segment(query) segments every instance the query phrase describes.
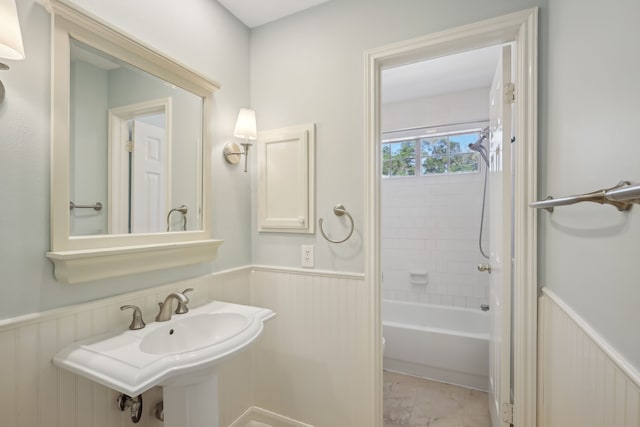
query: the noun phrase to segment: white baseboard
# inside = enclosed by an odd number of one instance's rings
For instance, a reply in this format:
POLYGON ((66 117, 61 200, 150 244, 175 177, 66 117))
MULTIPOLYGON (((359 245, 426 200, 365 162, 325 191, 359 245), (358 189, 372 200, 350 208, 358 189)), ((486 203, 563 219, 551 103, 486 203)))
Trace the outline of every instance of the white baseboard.
POLYGON ((255 406, 250 408, 231 424, 229 427, 313 427, 313 426, 264 409, 255 406))

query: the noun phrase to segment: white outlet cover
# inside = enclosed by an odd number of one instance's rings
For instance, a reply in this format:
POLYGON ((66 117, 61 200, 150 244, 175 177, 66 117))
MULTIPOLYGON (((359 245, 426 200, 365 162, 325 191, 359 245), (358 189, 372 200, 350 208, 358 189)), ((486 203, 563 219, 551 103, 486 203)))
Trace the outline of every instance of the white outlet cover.
POLYGON ((314 245, 301 245, 301 266, 307 268, 314 268, 314 245))

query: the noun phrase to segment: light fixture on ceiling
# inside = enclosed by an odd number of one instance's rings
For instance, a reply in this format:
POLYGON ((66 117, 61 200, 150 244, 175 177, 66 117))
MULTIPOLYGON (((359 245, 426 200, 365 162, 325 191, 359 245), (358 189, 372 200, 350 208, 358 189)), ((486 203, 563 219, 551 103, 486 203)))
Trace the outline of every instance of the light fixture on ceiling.
MULTIPOLYGON (((25 56, 20 27, 15 0, 0 0, 0 58, 15 60, 23 60, 25 56)), ((4 99, 5 91, 4 86, 0 80, 0 104, 4 99)), ((8 70, 9 66, 0 62, 0 70, 8 70)))
POLYGON ((236 164, 240 161, 240 156, 245 155, 245 163, 244 172, 247 172, 247 161, 248 151, 252 143, 251 141, 256 140, 257 136, 255 111, 250 109, 242 108, 239 113, 234 132, 233 137, 244 138, 244 142, 239 145, 234 142, 228 143, 224 148, 224 158, 231 164, 236 164))

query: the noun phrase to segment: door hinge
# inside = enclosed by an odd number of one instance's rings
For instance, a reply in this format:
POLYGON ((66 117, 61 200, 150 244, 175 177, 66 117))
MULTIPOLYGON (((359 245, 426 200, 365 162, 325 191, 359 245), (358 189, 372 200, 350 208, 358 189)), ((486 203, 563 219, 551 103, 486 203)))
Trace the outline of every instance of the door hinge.
POLYGON ((512 83, 508 83, 504 85, 504 102, 506 105, 513 104, 515 101, 515 85, 512 83))
POLYGON ((127 142, 125 145, 125 150, 128 152, 133 153, 134 149, 134 141, 127 141, 127 142))
POLYGON ((509 403, 503 403, 502 406, 502 421, 506 423, 513 424, 513 404, 509 403))

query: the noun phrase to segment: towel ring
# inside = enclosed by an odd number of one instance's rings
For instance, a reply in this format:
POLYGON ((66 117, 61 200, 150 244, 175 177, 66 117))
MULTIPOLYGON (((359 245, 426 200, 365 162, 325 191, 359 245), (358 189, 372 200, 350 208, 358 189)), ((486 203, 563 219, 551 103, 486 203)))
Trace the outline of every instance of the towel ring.
POLYGON ((322 235, 326 240, 332 243, 342 243, 350 238, 354 231, 354 221, 351 215, 347 212, 345 208, 342 204, 337 204, 339 205, 334 206, 333 211, 336 216, 341 216, 346 215, 351 223, 351 230, 345 238, 341 240, 333 240, 328 237, 325 233, 323 229, 323 220, 321 217, 319 220, 319 228, 322 235))
POLYGON ((187 207, 184 205, 179 206, 179 207, 171 209, 167 215, 166 221, 167 223, 167 227, 166 232, 172 231, 170 229, 170 220, 171 214, 175 212, 179 212, 183 214, 183 231, 186 231, 187 223, 187 219, 186 215, 188 211, 187 207))

